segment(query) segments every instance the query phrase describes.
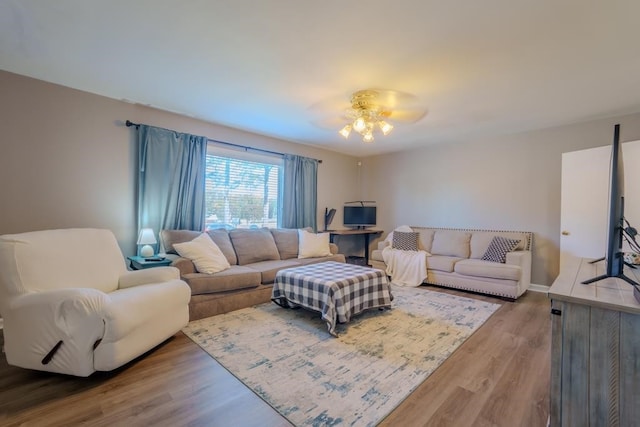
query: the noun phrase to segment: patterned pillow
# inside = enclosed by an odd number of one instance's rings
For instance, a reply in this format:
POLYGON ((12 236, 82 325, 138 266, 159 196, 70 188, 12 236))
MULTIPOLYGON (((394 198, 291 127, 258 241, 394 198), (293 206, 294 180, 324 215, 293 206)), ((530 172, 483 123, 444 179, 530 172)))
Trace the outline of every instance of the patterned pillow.
POLYGON ((408 251, 418 251, 418 232, 406 232, 394 231, 393 236, 392 247, 396 249, 408 251))
POLYGON ((492 240, 489 246, 484 254, 481 258, 483 260, 501 263, 506 263, 506 254, 514 250, 519 244, 521 240, 514 239, 510 239, 498 236, 495 236, 492 240))

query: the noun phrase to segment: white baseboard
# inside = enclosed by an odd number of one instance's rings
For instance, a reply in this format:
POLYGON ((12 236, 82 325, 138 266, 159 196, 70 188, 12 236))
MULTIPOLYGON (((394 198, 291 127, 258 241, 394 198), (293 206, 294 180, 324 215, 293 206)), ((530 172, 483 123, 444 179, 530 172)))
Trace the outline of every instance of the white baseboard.
POLYGON ((549 291, 550 287, 548 286, 536 284, 531 283, 533 284, 530 284, 528 289, 529 291, 545 293, 546 295, 549 291))

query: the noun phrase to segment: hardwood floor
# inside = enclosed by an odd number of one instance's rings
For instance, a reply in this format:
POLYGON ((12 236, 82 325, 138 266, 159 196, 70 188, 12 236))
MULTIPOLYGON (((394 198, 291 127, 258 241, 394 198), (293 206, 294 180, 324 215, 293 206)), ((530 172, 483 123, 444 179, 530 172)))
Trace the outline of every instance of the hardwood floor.
MULTIPOLYGON (((97 373, 86 379, 36 372, 8 366, 4 355, 0 355, 0 426, 68 426, 72 425, 113 426, 289 426, 288 422, 180 332, 155 350, 112 373, 97 373)), ((501 303, 502 307, 395 410, 380 425, 391 426, 546 426, 549 406, 550 344, 550 304, 545 294, 529 292, 515 302, 506 302, 493 298, 445 289, 430 287, 427 289, 501 303)))

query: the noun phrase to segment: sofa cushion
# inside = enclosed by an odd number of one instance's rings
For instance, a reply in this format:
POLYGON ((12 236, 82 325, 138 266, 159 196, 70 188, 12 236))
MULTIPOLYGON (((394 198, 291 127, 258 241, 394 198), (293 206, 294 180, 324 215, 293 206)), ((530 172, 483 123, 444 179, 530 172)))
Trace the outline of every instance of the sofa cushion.
POLYGON ((512 280, 516 281, 520 280, 522 272, 521 268, 518 266, 474 259, 464 259, 466 260, 461 260, 455 264, 455 272, 462 275, 499 279, 512 280))
POLYGON ((292 259, 288 260, 276 260, 256 262, 246 266, 248 268, 257 272, 261 273, 261 283, 266 284, 274 282, 276 274, 281 269, 300 266, 300 264, 297 260, 292 259))
POLYGON ((243 266, 232 266, 228 269, 214 274, 194 273, 185 274, 181 277, 190 286, 192 295, 209 294, 252 288, 259 286, 261 282, 261 276, 259 272, 243 266))
POLYGON ((298 229, 270 229, 271 234, 272 234, 280 256, 280 259, 284 260, 298 257, 298 229))
POLYGON ((392 243, 392 247, 396 249, 408 251, 418 251, 418 232, 406 232, 394 231, 393 239, 392 243))
POLYGON ((418 240, 418 249, 431 253, 433 240, 435 232, 435 230, 431 229, 424 229, 418 228, 415 230, 419 233, 418 240))
POLYGON ((200 235, 202 233, 199 231, 187 230, 167 230, 161 230, 160 235, 162 246, 167 254, 178 254, 173 245, 176 243, 188 242, 191 241, 200 235))
POLYGON ((490 261, 500 263, 505 263, 506 259, 506 254, 512 251, 520 244, 520 240, 513 239, 509 239, 504 237, 499 236, 495 236, 484 254, 481 259, 486 261, 490 261))
POLYGON ((447 230, 436 230, 433 241, 430 253, 434 255, 439 255, 463 258, 468 258, 470 253, 470 243, 471 233, 459 231, 447 230))
POLYGON ((329 233, 321 233, 317 234, 311 233, 305 230, 298 230, 298 238, 299 242, 298 253, 298 258, 302 258, 323 257, 332 255, 329 247, 330 235, 329 233))
POLYGON ((470 250, 471 252, 469 258, 480 259, 486 252, 491 242, 495 236, 500 236, 512 239, 520 240, 519 245, 513 250, 524 250, 526 246, 526 241, 527 237, 525 233, 513 232, 503 232, 481 231, 473 231, 470 243, 470 250))
POLYGON ((228 232, 234 247, 238 261, 238 265, 245 265, 261 261, 276 260, 280 260, 279 252, 272 234, 267 228, 259 229, 235 229, 228 232))
POLYGON ((207 233, 220 249, 227 259, 230 265, 235 265, 238 263, 236 254, 228 233, 226 229, 215 229, 213 230, 208 230, 207 233))
POLYGON ((210 274, 228 269, 230 265, 226 258, 218 246, 213 241, 208 234, 202 233, 190 242, 174 243, 174 248, 179 254, 182 257, 190 259, 194 264, 198 272, 210 274))
POLYGON ((436 270, 446 272, 453 272, 455 264, 463 258, 457 257, 445 256, 439 255, 427 256, 427 269, 436 270))

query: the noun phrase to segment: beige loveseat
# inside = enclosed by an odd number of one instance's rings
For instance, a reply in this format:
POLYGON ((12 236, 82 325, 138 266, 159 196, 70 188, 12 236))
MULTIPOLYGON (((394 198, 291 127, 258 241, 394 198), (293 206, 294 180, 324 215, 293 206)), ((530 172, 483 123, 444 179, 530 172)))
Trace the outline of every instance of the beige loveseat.
MULTIPOLYGON (((531 232, 436 228, 411 226, 412 230, 419 233, 418 248, 432 254, 426 258, 427 276, 423 283, 443 286, 515 299, 522 295, 530 285, 532 237, 531 232), (481 260, 495 235, 521 241, 514 251, 506 253, 506 263, 481 260)), ((386 270, 382 252, 385 247, 391 245, 391 238, 378 243, 378 248, 371 253, 370 265, 375 268, 386 270)))
POLYGON ((191 260, 178 256, 173 244, 190 241, 200 235, 199 231, 181 230, 162 230, 160 234, 161 244, 168 257, 173 260, 172 265, 180 270, 180 277, 190 286, 192 296, 189 305, 190 321, 243 308, 270 301, 273 284, 276 274, 280 269, 327 261, 345 262, 345 256, 338 253, 337 245, 330 244, 331 256, 312 258, 298 258, 298 229, 273 229, 261 228, 257 229, 211 230, 207 232, 226 257, 231 267, 226 270, 212 274, 199 273, 191 260))

